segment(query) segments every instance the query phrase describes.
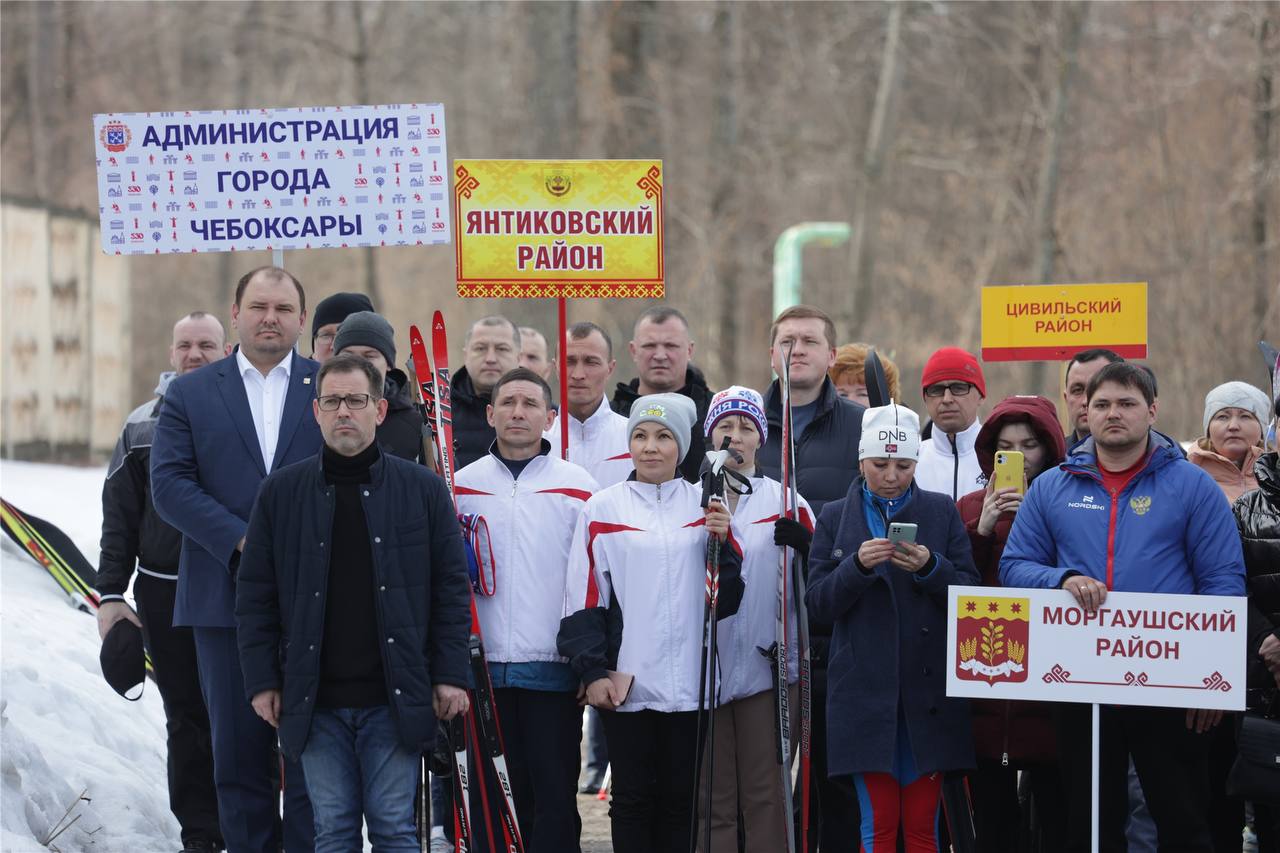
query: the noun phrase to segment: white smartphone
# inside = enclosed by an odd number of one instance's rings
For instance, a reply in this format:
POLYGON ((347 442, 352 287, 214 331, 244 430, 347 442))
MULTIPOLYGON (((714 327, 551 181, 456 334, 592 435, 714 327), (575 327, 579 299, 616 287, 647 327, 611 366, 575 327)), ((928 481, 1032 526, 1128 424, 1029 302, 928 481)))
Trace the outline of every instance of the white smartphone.
POLYGON ((889 541, 894 543, 903 542, 915 543, 917 534, 917 525, 914 523, 890 523, 888 530, 888 537, 889 541))

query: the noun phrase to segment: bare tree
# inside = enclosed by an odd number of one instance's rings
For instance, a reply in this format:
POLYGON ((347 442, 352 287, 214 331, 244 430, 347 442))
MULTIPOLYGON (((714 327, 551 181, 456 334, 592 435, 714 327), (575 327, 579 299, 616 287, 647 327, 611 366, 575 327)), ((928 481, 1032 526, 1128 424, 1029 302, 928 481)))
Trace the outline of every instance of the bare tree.
MULTIPOLYGON (((1089 2, 1072 2, 1058 6, 1060 23, 1056 67, 1056 77, 1051 91, 1037 185, 1034 213, 1035 252, 1034 283, 1052 284, 1059 249, 1055 221, 1060 181, 1062 145, 1066 132, 1070 92, 1078 61, 1080 44, 1089 10, 1089 2)), ((1047 370, 1045 362, 1034 362, 1029 377, 1029 387, 1037 392, 1045 391, 1047 370)))
POLYGON ((849 272, 852 283, 853 304, 849 308, 849 317, 861 338, 872 325, 875 258, 884 170, 892 134, 893 109, 902 74, 899 58, 904 3, 891 2, 888 7, 879 77, 871 119, 868 128, 861 169, 856 187, 849 241, 849 272))

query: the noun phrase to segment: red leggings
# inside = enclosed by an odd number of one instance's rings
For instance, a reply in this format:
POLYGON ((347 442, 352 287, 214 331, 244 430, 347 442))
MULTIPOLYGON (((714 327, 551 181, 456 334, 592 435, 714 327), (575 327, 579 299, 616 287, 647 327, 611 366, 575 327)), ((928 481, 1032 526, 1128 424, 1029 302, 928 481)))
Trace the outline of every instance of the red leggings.
POLYGON ((941 773, 923 775, 904 787, 889 773, 865 773, 852 776, 861 808, 861 853, 895 853, 898 830, 901 825, 905 842, 904 853, 939 853, 938 825, 940 813, 941 773))

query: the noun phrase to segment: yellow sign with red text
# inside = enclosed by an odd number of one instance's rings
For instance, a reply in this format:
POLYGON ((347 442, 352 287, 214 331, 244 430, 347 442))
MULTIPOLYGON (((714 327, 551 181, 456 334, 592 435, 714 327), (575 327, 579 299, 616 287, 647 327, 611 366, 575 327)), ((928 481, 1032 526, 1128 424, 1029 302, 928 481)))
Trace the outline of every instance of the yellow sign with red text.
POLYGON ((501 160, 457 160, 454 165, 456 226, 457 292, 463 297, 540 298, 662 298, 664 294, 662 161, 623 160, 573 161, 501 160))
POLYGON ((982 357, 984 361, 1062 361, 1085 349, 1106 347, 1126 358, 1145 358, 1147 354, 1147 283, 1028 286, 992 286, 982 288, 982 357))

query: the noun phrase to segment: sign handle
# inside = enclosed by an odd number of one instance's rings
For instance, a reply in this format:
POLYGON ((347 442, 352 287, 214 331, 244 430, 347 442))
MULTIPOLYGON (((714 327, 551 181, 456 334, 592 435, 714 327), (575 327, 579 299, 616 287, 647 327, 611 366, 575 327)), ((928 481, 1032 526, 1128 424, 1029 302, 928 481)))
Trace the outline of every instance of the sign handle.
POLYGON ((273 266, 283 269, 284 265, 284 253, 282 249, 272 249, 272 262, 273 266))
POLYGON ((560 397, 560 422, 561 454, 562 458, 567 460, 569 433, 569 416, 567 385, 568 370, 567 365, 567 343, 566 298, 558 298, 559 351, 558 365, 559 373, 560 397))
POLYGON ((1091 821, 1091 853, 1099 853, 1100 773, 1100 705, 1094 702, 1091 706, 1092 727, 1091 750, 1091 792, 1092 798, 1091 821))

